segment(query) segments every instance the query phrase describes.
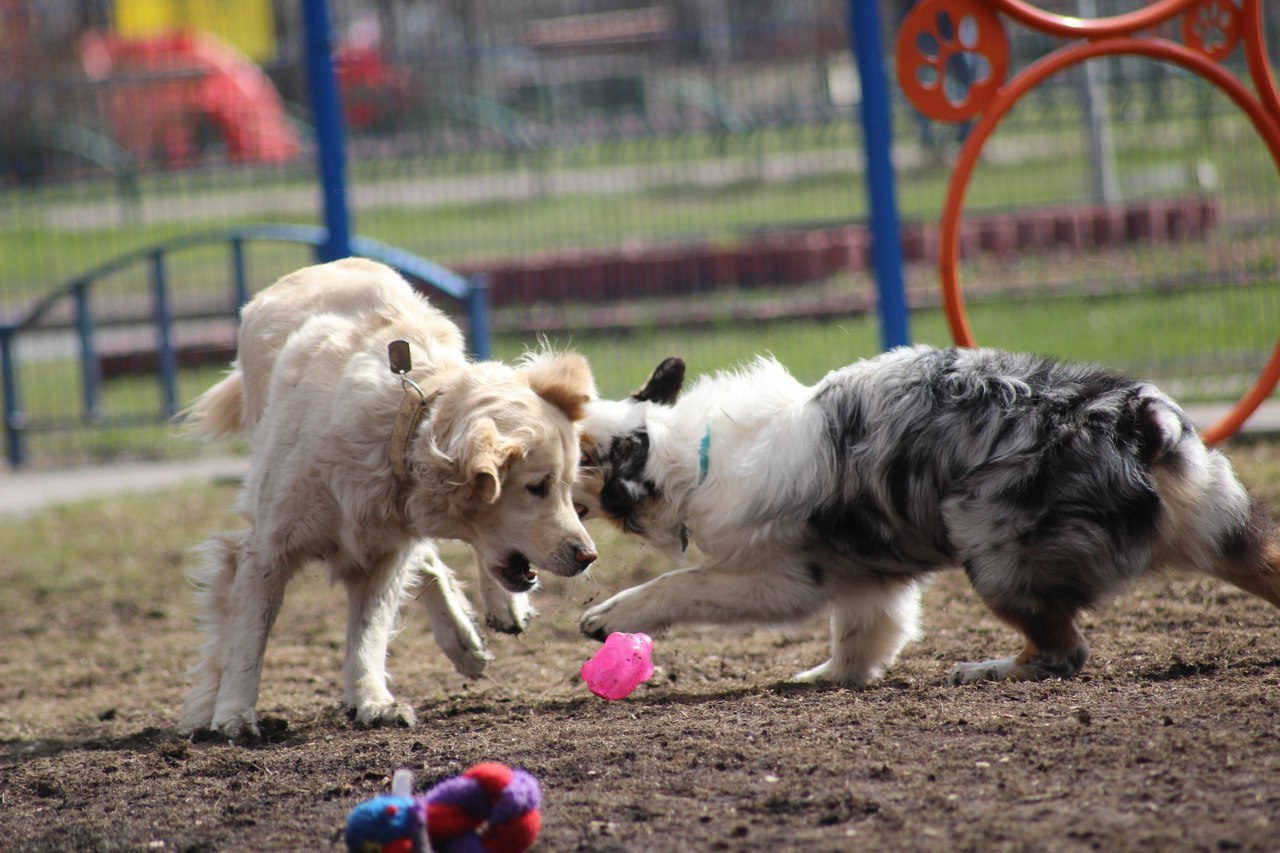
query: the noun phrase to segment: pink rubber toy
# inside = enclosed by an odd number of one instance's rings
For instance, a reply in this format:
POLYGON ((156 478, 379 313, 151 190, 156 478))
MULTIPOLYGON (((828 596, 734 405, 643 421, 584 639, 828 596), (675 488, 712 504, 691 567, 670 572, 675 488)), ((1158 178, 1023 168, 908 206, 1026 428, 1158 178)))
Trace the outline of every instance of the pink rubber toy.
POLYGON ((649 679, 654 672, 651 656, 653 645, 652 639, 644 633, 631 634, 615 632, 609 635, 600 650, 582 666, 580 674, 591 691, 604 699, 617 700, 629 696, 639 684, 649 679))

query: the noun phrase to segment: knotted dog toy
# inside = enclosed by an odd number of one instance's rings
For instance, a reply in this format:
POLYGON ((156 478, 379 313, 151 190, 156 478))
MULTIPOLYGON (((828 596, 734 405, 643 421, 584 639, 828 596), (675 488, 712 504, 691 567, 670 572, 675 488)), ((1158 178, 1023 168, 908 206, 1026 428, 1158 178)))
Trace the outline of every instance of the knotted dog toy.
POLYGON ((356 806, 348 815, 345 839, 349 853, 521 853, 533 846, 541 826, 539 781, 529 773, 495 762, 477 764, 460 776, 448 778, 418 797, 411 796, 412 772, 404 769, 395 772, 391 795, 381 795, 356 806))
POLYGON ((394 773, 391 794, 378 796, 360 804, 349 812, 344 838, 350 853, 419 853, 428 849, 426 845, 424 815, 418 803, 412 796, 413 773, 406 769, 400 769, 394 773))

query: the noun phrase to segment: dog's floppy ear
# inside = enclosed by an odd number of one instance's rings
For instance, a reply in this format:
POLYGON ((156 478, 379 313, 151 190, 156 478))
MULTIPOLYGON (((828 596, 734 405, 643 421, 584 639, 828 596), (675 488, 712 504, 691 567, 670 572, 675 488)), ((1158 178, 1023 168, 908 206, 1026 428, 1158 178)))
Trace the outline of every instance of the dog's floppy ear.
POLYGON ((630 433, 618 436, 610 443, 603 468, 604 480, 599 497, 601 507, 607 516, 621 522, 626 529, 632 532, 641 532, 641 528, 636 521, 636 509, 654 493, 654 485, 645 476, 649 455, 650 443, 647 431, 640 429, 630 433))
POLYGON ((643 387, 632 393, 631 399, 641 402, 652 402, 664 405, 674 404, 682 389, 685 376, 686 366, 682 359, 675 357, 669 357, 660 363, 654 370, 643 387))
POLYGON ((497 501, 501 494, 503 476, 510 466, 524 456, 525 448, 518 442, 502 436, 492 419, 483 417, 473 426, 467 439, 467 445, 459 460, 459 464, 463 487, 470 488, 473 495, 485 503, 491 504, 497 501))
POLYGON ((596 389, 590 368, 586 359, 577 353, 544 353, 528 358, 519 371, 536 394, 559 409, 573 422, 581 420, 585 413, 585 406, 597 397, 596 389))

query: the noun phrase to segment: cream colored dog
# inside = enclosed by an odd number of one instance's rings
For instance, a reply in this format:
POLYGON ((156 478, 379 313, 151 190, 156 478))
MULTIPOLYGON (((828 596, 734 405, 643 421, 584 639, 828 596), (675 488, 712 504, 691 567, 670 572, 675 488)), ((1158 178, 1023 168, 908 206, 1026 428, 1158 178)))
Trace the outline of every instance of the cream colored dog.
POLYGON ((415 712, 388 692, 384 662, 404 592, 419 579, 437 641, 459 671, 475 678, 489 658, 450 571, 436 554, 432 538, 469 541, 482 568, 480 586, 490 625, 518 633, 532 614, 525 594, 536 585, 534 566, 564 577, 581 573, 596 557, 594 544, 576 516, 570 493, 579 454, 573 424, 596 393, 587 362, 576 354, 538 354, 515 369, 494 362, 468 363, 459 329, 390 269, 370 261, 350 259, 297 270, 259 293, 244 309, 234 371, 198 399, 187 414, 194 430, 213 438, 244 430, 251 435, 252 465, 236 507, 250 528, 214 536, 203 547, 204 564, 196 573, 210 635, 179 724, 185 732, 209 727, 231 738, 258 735, 256 712, 265 645, 291 575, 308 559, 322 559, 348 592, 348 621, 344 701, 359 722, 413 724, 415 712), (387 365, 388 344, 396 340, 408 341, 417 390, 393 376, 387 365))

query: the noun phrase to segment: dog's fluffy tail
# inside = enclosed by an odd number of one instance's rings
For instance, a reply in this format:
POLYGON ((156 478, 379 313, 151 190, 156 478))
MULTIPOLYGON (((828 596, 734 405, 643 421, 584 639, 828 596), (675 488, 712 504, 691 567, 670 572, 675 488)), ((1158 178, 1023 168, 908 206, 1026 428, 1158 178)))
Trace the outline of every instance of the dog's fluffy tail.
POLYGON ((237 367, 222 380, 196 399, 194 403, 179 415, 187 430, 209 439, 223 438, 240 432, 244 427, 244 375, 237 367))
POLYGON ((1227 538, 1223 544, 1223 559, 1216 573, 1219 577, 1237 587, 1262 598, 1280 609, 1280 534, 1274 521, 1256 500, 1251 500, 1249 521, 1233 536, 1227 538))
POLYGON ((1152 469, 1163 504, 1165 561, 1213 575, 1280 608, 1280 532, 1275 521, 1240 482, 1226 456, 1205 446, 1183 412, 1157 392, 1144 400, 1139 410, 1148 427, 1147 451, 1152 460, 1152 469))

